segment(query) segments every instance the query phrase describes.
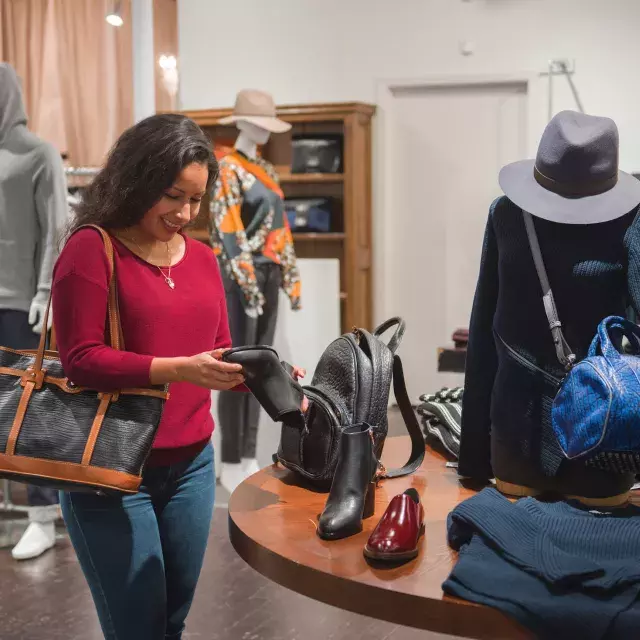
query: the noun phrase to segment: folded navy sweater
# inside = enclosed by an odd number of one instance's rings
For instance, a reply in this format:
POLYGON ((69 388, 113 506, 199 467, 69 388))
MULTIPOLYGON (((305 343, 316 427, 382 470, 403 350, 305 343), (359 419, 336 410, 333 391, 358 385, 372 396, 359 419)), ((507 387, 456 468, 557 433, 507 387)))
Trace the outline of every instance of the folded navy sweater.
POLYGON ((459 559, 443 587, 445 592, 467 600, 495 607, 533 631, 540 638, 579 638, 586 640, 628 638, 631 629, 640 638, 640 508, 632 506, 606 511, 585 508, 577 503, 544 503, 529 497, 512 503, 494 489, 486 489, 453 509, 448 519, 449 546, 460 552, 459 559))

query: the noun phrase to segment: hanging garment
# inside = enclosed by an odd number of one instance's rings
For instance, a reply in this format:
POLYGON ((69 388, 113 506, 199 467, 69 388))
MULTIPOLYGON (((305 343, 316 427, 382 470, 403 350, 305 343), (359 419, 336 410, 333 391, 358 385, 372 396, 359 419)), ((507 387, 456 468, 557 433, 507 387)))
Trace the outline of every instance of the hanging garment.
POLYGON ((280 265, 282 276, 282 287, 289 297, 294 310, 300 309, 300 278, 290 229, 284 209, 283 193, 279 186, 274 166, 262 159, 250 159, 236 150, 220 160, 220 171, 211 196, 210 209, 210 229, 212 246, 224 270, 241 289, 246 313, 255 316, 261 314, 265 303, 264 297, 257 283, 255 265, 261 262, 271 262, 280 265))
POLYGON ((498 609, 534 632, 536 637, 545 640, 564 638, 625 640, 637 636, 640 623, 640 508, 632 505, 608 511, 590 509, 577 503, 544 503, 528 497, 512 503, 494 489, 485 489, 455 508, 448 516, 448 542, 460 557, 442 588, 448 594, 498 609))
MULTIPOLYGON (((596 472, 580 462, 565 461, 551 428, 551 406, 564 372, 559 364, 543 306, 540 301, 540 285, 529 246, 522 211, 505 196, 492 203, 487 224, 479 275, 472 313, 466 363, 459 466, 460 475, 486 480, 495 476, 506 482, 542 489, 549 488, 575 495, 585 495, 597 489, 602 496, 621 494, 629 488, 628 479, 596 472)), ((601 320, 610 315, 625 315, 628 305, 640 310, 640 220, 635 210, 615 220, 593 225, 571 225, 536 219, 536 228, 566 337, 580 360, 584 358, 601 320)))
MULTIPOLYGON (((273 345, 277 320, 279 291, 281 286, 281 274, 278 265, 270 262, 255 264, 255 271, 258 287, 265 300, 263 312, 259 317, 250 317, 245 313, 241 290, 227 275, 223 274, 232 343, 234 347, 248 345, 273 345)), ((220 392, 218 402, 218 421, 221 429, 222 463, 240 463, 243 458, 251 459, 256 457, 256 446, 261 407, 255 397, 249 393, 242 393, 233 390, 220 392)))
POLYGON ((27 129, 27 120, 18 79, 12 67, 7 64, 0 64, 0 308, 28 312, 34 300, 45 306, 49 296, 53 267, 58 254, 60 236, 68 220, 68 211, 66 203, 66 182, 61 156, 53 146, 37 137, 27 129))

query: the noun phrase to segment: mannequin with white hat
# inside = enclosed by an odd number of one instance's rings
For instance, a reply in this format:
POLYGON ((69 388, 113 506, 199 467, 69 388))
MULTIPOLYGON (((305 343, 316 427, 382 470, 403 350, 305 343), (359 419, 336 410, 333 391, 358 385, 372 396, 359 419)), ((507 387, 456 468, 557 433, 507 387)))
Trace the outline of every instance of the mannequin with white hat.
POLYGON ((565 335, 580 361, 585 357, 599 323, 607 316, 625 316, 628 306, 640 311, 640 181, 618 169, 619 144, 617 127, 611 119, 567 111, 557 114, 545 128, 535 160, 524 160, 503 167, 498 181, 505 194, 491 205, 470 325, 462 419, 459 475, 484 481, 495 477, 497 488, 505 494, 519 496, 553 492, 596 506, 614 506, 625 503, 634 480, 633 474, 612 474, 563 457, 551 427, 551 405, 565 372, 559 362, 542 299, 542 292, 528 240, 523 212, 531 213, 565 335))
MULTIPOLYGON (((232 115, 220 120, 220 124, 235 124, 239 132, 234 151, 220 160, 220 173, 211 196, 211 242, 220 262, 224 280, 233 346, 262 344, 271 345, 274 339, 280 288, 287 293, 293 309, 300 308, 300 281, 292 238, 284 209, 283 196, 274 166, 258 156, 258 147, 266 144, 271 135, 288 131, 292 126, 278 118, 273 98, 263 91, 243 90, 238 93, 232 115)), ((218 418, 222 434, 222 462, 220 482, 231 493, 246 477, 260 470, 256 458, 256 446, 260 407, 252 395, 221 391, 218 404, 218 418)))

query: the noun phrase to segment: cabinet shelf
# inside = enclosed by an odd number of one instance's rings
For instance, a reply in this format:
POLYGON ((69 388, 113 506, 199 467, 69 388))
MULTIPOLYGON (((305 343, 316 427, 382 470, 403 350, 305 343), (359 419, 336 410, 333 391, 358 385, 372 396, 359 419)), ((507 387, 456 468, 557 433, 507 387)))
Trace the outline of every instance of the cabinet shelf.
POLYGON ((186 235, 194 239, 204 242, 208 243, 210 239, 209 235, 209 231, 207 229, 199 228, 194 228, 186 230, 186 235))
MULTIPOLYGON (((375 106, 361 103, 286 105, 278 108, 278 117, 293 125, 290 133, 272 137, 262 150, 264 158, 272 163, 279 176, 282 190, 287 198, 331 198, 332 223, 339 232, 325 233, 293 233, 297 255, 302 259, 327 259, 338 260, 340 265, 340 310, 342 331, 348 331, 352 326, 372 327, 373 294, 371 261, 372 227, 372 119, 376 111, 375 106), (342 173, 291 173, 294 136, 314 136, 319 135, 342 135, 343 158, 342 173)), ((232 147, 237 134, 231 127, 219 126, 219 120, 232 114, 231 108, 184 112, 221 144, 228 142, 232 147)), ((204 219, 189 234, 207 243, 204 219)))
POLYGON ((333 242, 339 242, 344 240, 345 234, 341 232, 329 232, 325 233, 305 232, 298 233, 292 233, 294 242, 301 241, 333 242))
POLYGON ((281 183, 286 184, 308 184, 331 183, 340 183, 344 182, 344 174, 319 173, 297 174, 288 174, 284 173, 279 178, 281 183))

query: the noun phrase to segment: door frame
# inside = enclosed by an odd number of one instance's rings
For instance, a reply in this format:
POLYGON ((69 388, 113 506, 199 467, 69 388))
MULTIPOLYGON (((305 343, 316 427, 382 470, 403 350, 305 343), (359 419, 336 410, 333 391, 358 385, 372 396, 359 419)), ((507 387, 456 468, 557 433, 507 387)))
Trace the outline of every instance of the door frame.
POLYGON ((394 189, 386 178, 391 172, 394 162, 392 154, 393 141, 396 137, 396 127, 394 109, 395 101, 394 92, 403 91, 468 86, 476 87, 521 84, 525 87, 527 157, 533 157, 546 122, 545 94, 538 75, 535 71, 501 75, 449 75, 412 79, 381 79, 376 82, 376 103, 378 108, 375 122, 373 177, 373 250, 375 258, 372 262, 373 280, 376 284, 373 302, 374 323, 379 323, 394 311, 387 308, 387 293, 394 285, 387 267, 390 263, 393 231, 393 221, 388 219, 384 212, 392 212, 394 189))

